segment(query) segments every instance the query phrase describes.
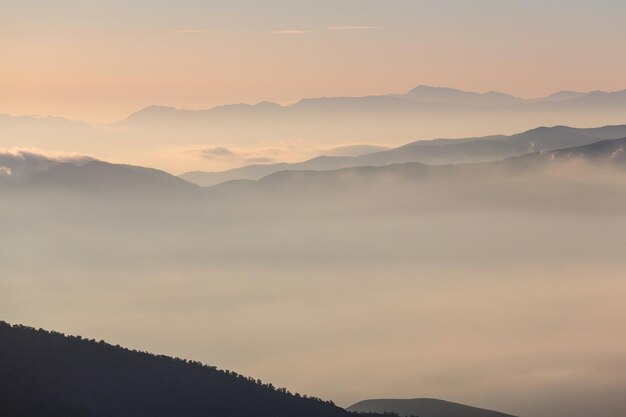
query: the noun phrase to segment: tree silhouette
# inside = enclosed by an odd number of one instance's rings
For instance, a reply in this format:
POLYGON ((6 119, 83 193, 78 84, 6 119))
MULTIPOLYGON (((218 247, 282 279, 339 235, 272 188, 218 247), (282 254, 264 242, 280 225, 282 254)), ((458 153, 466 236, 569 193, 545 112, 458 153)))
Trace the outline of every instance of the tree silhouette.
POLYGON ((354 414, 335 406, 332 402, 289 392, 286 388, 275 388, 273 384, 267 383, 194 361, 126 349, 99 341, 18 325, 12 326, 0 320, 0 416, 17 417, 251 417, 349 417, 354 414))

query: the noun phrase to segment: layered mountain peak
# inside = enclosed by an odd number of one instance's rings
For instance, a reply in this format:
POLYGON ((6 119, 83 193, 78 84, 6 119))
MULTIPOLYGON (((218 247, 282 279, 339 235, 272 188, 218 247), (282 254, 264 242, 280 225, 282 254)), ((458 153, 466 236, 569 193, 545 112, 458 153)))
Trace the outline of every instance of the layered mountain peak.
POLYGON ((453 104, 476 105, 485 105, 508 104, 519 102, 523 100, 516 97, 506 94, 494 91, 490 91, 485 93, 469 92, 457 89, 445 87, 436 87, 424 85, 419 85, 408 92, 404 97, 426 102, 440 102, 453 104))

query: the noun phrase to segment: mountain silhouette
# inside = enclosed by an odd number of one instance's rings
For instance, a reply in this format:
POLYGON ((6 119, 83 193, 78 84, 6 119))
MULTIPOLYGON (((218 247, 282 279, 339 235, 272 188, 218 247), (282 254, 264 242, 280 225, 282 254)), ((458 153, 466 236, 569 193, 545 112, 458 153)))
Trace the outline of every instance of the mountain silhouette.
POLYGON ((586 93, 569 91, 561 91, 541 98, 525 99, 494 91, 483 93, 469 92, 451 88, 420 85, 403 94, 372 95, 356 97, 323 97, 303 99, 291 105, 283 106, 275 103, 264 101, 255 105, 243 104, 222 105, 207 109, 196 110, 178 109, 167 106, 149 106, 134 113, 116 124, 121 125, 137 125, 143 122, 152 122, 160 124, 177 119, 178 122, 195 122, 210 121, 212 116, 229 114, 240 117, 254 115, 265 116, 272 115, 296 117, 304 116, 306 112, 346 112, 375 111, 384 113, 391 110, 446 111, 470 107, 497 107, 515 109, 578 108, 583 105, 604 106, 626 105, 626 90, 612 92, 594 91, 586 93))
POLYGON ((147 196, 162 198, 166 196, 179 196, 183 200, 224 195, 255 193, 278 193, 286 195, 366 188, 378 184, 407 184, 429 180, 465 179, 508 176, 529 173, 539 173, 547 166, 575 159, 584 160, 592 164, 608 166, 624 166, 626 139, 596 140, 593 135, 611 136, 622 133, 626 126, 611 126, 597 129, 540 128, 518 135, 459 140, 421 141, 388 151, 356 157, 321 157, 299 164, 258 165, 242 168, 237 171, 261 177, 257 180, 243 179, 229 180, 214 186, 202 187, 162 171, 149 168, 103 162, 85 157, 68 160, 54 160, 41 155, 23 152, 18 155, 0 153, 0 187, 6 190, 67 190, 89 195, 140 197, 147 196), (446 159, 453 163, 431 165, 419 162, 403 162, 425 156, 440 162, 446 159), (509 155, 510 152, 517 155, 486 162, 465 162, 468 160, 509 155), (523 153, 523 149, 539 151, 523 153), (346 168, 332 169, 343 164, 346 168), (565 144, 576 145, 561 148, 565 144), (302 169, 311 166, 317 169, 302 169))
POLYGON ((397 96, 424 102, 460 104, 473 105, 492 105, 522 103, 524 100, 507 94, 496 92, 479 93, 462 91, 457 89, 440 87, 436 87, 420 85, 411 90, 407 94, 397 96))
POLYGON ((167 106, 149 106, 130 115, 117 123, 123 125, 134 125, 138 122, 160 122, 177 118, 181 121, 198 121, 203 118, 209 118, 213 115, 228 113, 239 116, 246 115, 243 113, 262 115, 274 114, 294 116, 303 111, 325 112, 374 110, 382 111, 406 109, 431 110, 442 110, 459 109, 459 106, 506 106, 511 105, 532 107, 538 104, 579 107, 584 104, 601 105, 626 105, 626 90, 612 92, 592 91, 587 93, 568 91, 560 91, 541 98, 525 99, 495 91, 483 93, 470 92, 452 88, 420 85, 403 94, 372 95, 356 97, 329 97, 307 98, 287 106, 265 101, 255 105, 245 104, 222 105, 207 109, 196 110, 178 109, 167 106))
POLYGON ((284 389, 228 371, 224 371, 197 362, 129 350, 100 341, 91 340, 0 322, 0 415, 10 417, 44 416, 51 417, 96 417, 105 416, 128 417, 249 417, 256 416, 279 417, 350 417, 351 413, 328 402, 315 398, 293 394, 284 389))
POLYGON ((579 129, 565 126, 543 127, 510 136, 504 135, 459 139, 444 139, 417 141, 394 149, 354 157, 322 156, 299 163, 282 163, 262 165, 256 164, 221 172, 190 172, 183 174, 181 178, 202 186, 210 186, 236 179, 257 180, 278 171, 291 170, 329 170, 363 166, 381 166, 400 163, 417 162, 433 165, 494 161, 533 152, 546 151, 586 145, 605 139, 614 139, 626 137, 626 125, 579 129))
POLYGON ((588 145, 557 150, 549 152, 542 152, 526 155, 516 159, 523 160, 541 159, 552 161, 563 161, 575 159, 583 159, 590 162, 597 162, 620 166, 626 166, 626 157, 625 153, 626 143, 626 138, 600 141, 588 145))
POLYGON ((593 166, 626 167, 626 158, 624 154, 626 138, 594 142, 588 145, 549 151, 534 152, 493 162, 428 165, 416 162, 399 163, 381 166, 361 166, 331 170, 286 170, 273 173, 255 181, 249 180, 235 180, 207 188, 209 195, 217 196, 271 195, 275 196, 320 195, 350 191, 369 190, 379 186, 378 190, 395 186, 409 186, 432 181, 446 181, 450 183, 465 183, 471 180, 478 183, 495 178, 504 179, 514 176, 529 174, 541 174, 546 168, 576 159, 587 162, 593 166))
MULTIPOLYGON (((355 97, 322 97, 306 98, 291 104, 278 104, 265 101, 255 104, 240 103, 195 110, 155 105, 148 106, 113 123, 90 124, 72 120, 50 117, 0 115, 0 134, 6 148, 65 149, 123 160, 128 152, 144 155, 146 159, 164 158, 167 152, 186 152, 193 161, 193 170, 202 170, 207 157, 201 150, 220 146, 245 153, 261 149, 272 150, 272 159, 264 162, 285 160, 294 143, 305 143, 310 150, 328 149, 338 145, 362 144, 395 145, 411 142, 418 138, 477 138, 502 132, 507 134, 525 131, 536 126, 593 126, 621 124, 626 110, 626 91, 605 92, 597 91, 588 92, 562 91, 545 97, 525 99, 498 92, 477 93, 442 87, 419 86, 400 94, 384 94, 355 97)), ((220 166, 231 167, 243 160, 253 164, 254 158, 220 158, 220 166)), ((255 176, 239 176, 202 181, 202 185, 212 185, 230 179, 259 179, 255 176)), ((178 170, 186 166, 168 159, 163 166, 178 170)), ((436 162, 425 159, 416 161, 432 164, 436 162)), ((317 169, 310 166, 303 169, 317 169)))
POLYGON ((347 408, 348 410, 363 413, 371 412, 378 413, 392 412, 402 416, 437 417, 512 417, 511 415, 498 412, 441 400, 433 399, 420 398, 416 399, 378 399, 361 401, 347 408))
POLYGON ((79 191, 85 193, 125 194, 129 195, 162 194, 191 194, 200 188, 184 180, 160 170, 129 165, 109 163, 86 157, 66 159, 55 159, 31 152, 20 152, 16 154, 6 153, 0 153, 0 186, 7 188, 32 189, 49 189, 79 191))
POLYGON ((110 126, 113 132, 123 132, 129 138, 151 139, 153 143, 174 143, 183 138, 196 145, 238 147, 245 148, 258 147, 260 143, 289 143, 295 140, 302 141, 324 148, 340 143, 402 143, 417 138, 448 137, 478 137, 500 132, 524 131, 534 126, 573 125, 605 125, 622 123, 626 105, 625 91, 580 93, 574 92, 560 92, 546 97, 524 99, 497 92, 477 93, 441 87, 419 86, 402 94, 386 94, 355 97, 324 97, 306 98, 288 106, 265 102, 254 105, 239 104, 196 110, 176 109, 171 107, 151 106, 143 109, 110 126))

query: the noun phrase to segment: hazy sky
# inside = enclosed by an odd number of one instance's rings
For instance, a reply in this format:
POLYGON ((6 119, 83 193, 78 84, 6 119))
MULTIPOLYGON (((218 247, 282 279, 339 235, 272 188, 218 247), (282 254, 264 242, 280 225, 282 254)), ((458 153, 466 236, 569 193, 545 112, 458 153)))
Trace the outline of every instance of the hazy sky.
POLYGON ((113 121, 150 103, 192 108, 204 108, 223 103, 269 100, 286 103, 308 96, 360 95, 403 91, 417 84, 442 85, 477 91, 498 90, 527 97, 540 95, 563 89, 591 90, 595 89, 616 90, 625 88, 626 56, 622 53, 626 30, 623 19, 626 14, 626 2, 615 0, 523 0, 245 0, 100 0, 3 0, 0 4, 0 49, 3 55, 0 70, 0 113, 21 114, 52 114, 94 121, 113 121))

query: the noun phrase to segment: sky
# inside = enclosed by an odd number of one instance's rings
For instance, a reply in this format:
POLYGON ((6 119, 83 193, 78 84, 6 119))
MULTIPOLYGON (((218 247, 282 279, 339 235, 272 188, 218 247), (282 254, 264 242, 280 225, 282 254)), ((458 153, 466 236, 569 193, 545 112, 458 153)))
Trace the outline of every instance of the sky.
POLYGON ((454 87, 474 91, 497 90, 528 98, 563 90, 619 90, 625 88, 626 56, 622 52, 626 31, 623 21, 626 5, 624 1, 486 0, 288 0, 178 0, 106 0, 3 0, 0 4, 0 49, 3 55, 0 70, 0 114, 56 115, 98 123, 118 120, 146 106, 156 104, 187 108, 208 108, 220 104, 268 100, 288 104, 305 97, 381 94, 405 91, 418 84, 454 87))

